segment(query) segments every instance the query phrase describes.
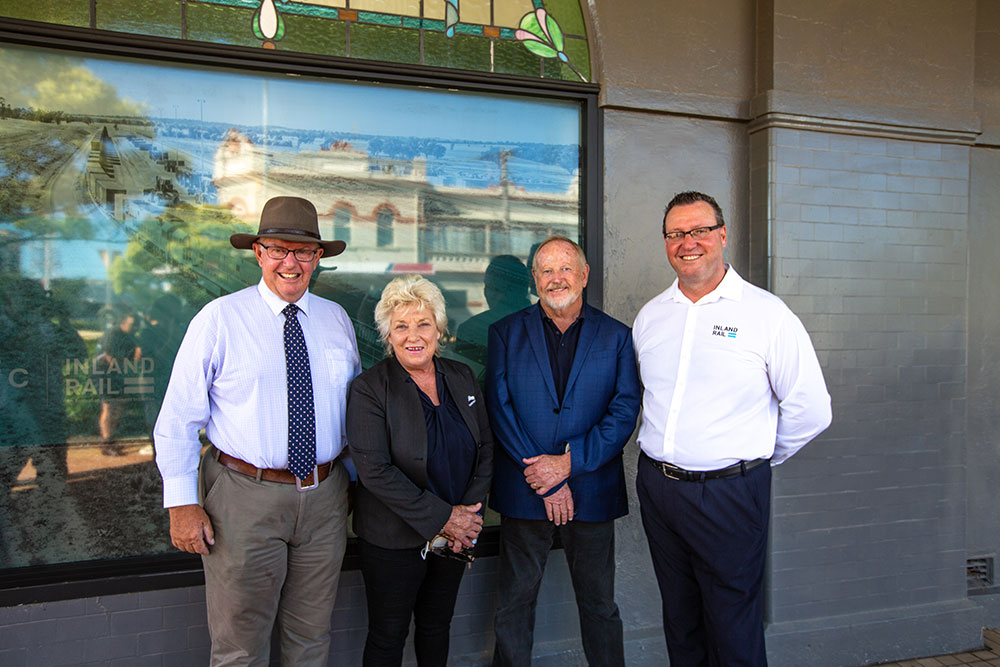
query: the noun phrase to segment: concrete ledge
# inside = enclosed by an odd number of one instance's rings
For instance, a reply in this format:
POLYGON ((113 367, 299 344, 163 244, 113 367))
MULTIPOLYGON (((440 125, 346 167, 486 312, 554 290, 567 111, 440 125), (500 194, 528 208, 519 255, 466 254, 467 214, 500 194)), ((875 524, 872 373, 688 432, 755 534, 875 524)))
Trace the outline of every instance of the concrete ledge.
POLYGON ((1000 147, 1000 125, 984 125, 982 129, 982 134, 977 138, 976 145, 978 146, 994 148, 1000 147))
POLYGON ((892 609, 841 616, 771 624, 767 629, 768 660, 774 666, 807 664, 813 667, 841 667, 849 665, 864 665, 930 655, 961 652, 982 647, 983 607, 970 601, 962 600, 935 604, 892 609))
MULTIPOLYGON (((892 609, 841 616, 770 624, 766 632, 769 664, 773 667, 845 667, 974 650, 983 647, 982 625, 985 613, 983 606, 975 602, 962 600, 937 604, 892 609)), ((667 654, 661 626, 625 631, 626 664, 630 667, 658 667, 667 664, 667 654)), ((538 667, 575 667, 586 663, 578 636, 556 641, 536 642, 532 664, 538 667)), ((454 663, 463 667, 477 667, 489 664, 489 654, 463 656, 454 663)))
POLYGON ((600 105, 605 108, 675 114, 690 116, 746 121, 748 117, 749 105, 745 99, 651 88, 636 84, 607 81, 602 88, 599 99, 600 105))
MULTIPOLYGON (((626 664, 630 667, 661 667, 668 662, 666 647, 661 626, 657 626, 633 630, 625 630, 624 636, 626 664)), ((536 642, 533 650, 532 663, 535 667, 576 667, 587 664, 579 636, 555 641, 536 642)), ((477 654, 471 654, 455 657, 449 656, 449 664, 455 667, 485 667, 491 663, 492 651, 485 651, 477 654)))
POLYGON ((973 112, 915 108, 834 98, 777 90, 769 90, 750 101, 751 132, 773 126, 822 130, 843 133, 948 143, 973 144, 982 130, 978 115, 973 112))

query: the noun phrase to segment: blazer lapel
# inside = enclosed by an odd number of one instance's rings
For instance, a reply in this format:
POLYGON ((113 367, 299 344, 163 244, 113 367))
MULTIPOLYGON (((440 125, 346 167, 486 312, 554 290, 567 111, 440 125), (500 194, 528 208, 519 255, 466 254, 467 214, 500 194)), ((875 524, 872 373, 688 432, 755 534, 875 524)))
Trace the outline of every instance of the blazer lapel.
POLYGON ((541 306, 536 304, 533 308, 528 309, 525 313, 524 324, 526 331, 525 335, 533 350, 540 373, 554 403, 559 404, 553 377, 550 360, 541 318, 541 306))
POLYGON ((573 363, 564 392, 564 399, 571 394, 574 385, 582 371, 583 366, 593 343, 596 339, 599 326, 597 317, 585 303, 581 313, 583 319, 573 363))
POLYGON ((460 373, 449 372, 443 365, 439 366, 443 373, 447 389, 458 408, 463 420, 476 442, 480 442, 480 432, 475 415, 474 402, 483 398, 475 396, 474 388, 471 383, 465 382, 460 373))
POLYGON ((423 487, 426 487, 427 439, 423 409, 416 384, 410 381, 409 375, 394 357, 388 368, 387 407, 387 419, 393 426, 394 433, 408 435, 398 441, 410 444, 407 453, 411 459, 424 463, 420 468, 424 479, 413 480, 423 487))

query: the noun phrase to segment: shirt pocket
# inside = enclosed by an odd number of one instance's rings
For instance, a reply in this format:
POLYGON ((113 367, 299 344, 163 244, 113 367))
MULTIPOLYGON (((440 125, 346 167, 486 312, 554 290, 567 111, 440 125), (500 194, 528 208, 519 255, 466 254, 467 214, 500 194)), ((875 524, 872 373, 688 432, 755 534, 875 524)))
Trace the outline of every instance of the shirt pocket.
POLYGON ((324 349, 324 357, 326 365, 326 370, 332 382, 336 384, 345 384, 352 379, 356 363, 356 358, 353 350, 343 348, 324 349))

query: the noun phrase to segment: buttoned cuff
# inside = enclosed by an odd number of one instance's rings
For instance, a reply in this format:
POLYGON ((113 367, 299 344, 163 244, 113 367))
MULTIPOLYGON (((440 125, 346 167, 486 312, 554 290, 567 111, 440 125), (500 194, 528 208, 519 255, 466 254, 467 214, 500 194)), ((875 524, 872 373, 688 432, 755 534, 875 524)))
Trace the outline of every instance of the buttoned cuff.
POLYGON ((199 504, 198 491, 198 479, 197 473, 193 476, 184 476, 182 477, 163 479, 163 507, 167 508, 185 505, 199 504))

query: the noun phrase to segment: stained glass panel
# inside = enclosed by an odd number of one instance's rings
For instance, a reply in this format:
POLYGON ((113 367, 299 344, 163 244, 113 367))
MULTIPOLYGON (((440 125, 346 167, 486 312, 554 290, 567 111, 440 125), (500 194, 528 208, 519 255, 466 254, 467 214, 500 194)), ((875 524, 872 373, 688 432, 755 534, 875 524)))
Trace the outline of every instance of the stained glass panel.
POLYGON ((304 0, 303 4, 308 4, 327 7, 334 7, 336 8, 347 7, 347 0, 304 0))
POLYGON ((84 0, 36 0, 32 2, 0 2, 0 16, 4 16, 129 33, 347 57, 488 72, 583 81, 589 80, 589 50, 585 39, 586 29, 579 0, 124 0, 101 0, 95 3, 84 0), (549 51, 531 42, 548 42, 551 35, 523 30, 525 17, 543 8, 553 28, 565 38, 563 45, 549 51), (446 38, 469 37, 461 45, 440 43, 439 35, 446 38), (530 66, 513 53, 515 49, 529 50, 530 66), (483 54, 502 52, 500 65, 483 54), (372 26, 401 29, 396 32, 366 29, 372 26), (430 50, 422 47, 427 41, 433 42, 430 50))
POLYGON ((512 0, 501 2, 497 0, 493 2, 493 20, 495 25, 511 28, 517 28, 521 19, 525 15, 535 10, 535 4, 530 0, 512 0))
POLYGON ((351 0, 350 5, 351 9, 409 16, 414 17, 420 17, 420 10, 421 4, 420 0, 351 0))
POLYGON ((459 5, 461 21, 469 23, 473 23, 485 25, 494 25, 492 18, 492 8, 495 3, 490 0, 461 0, 459 5))

